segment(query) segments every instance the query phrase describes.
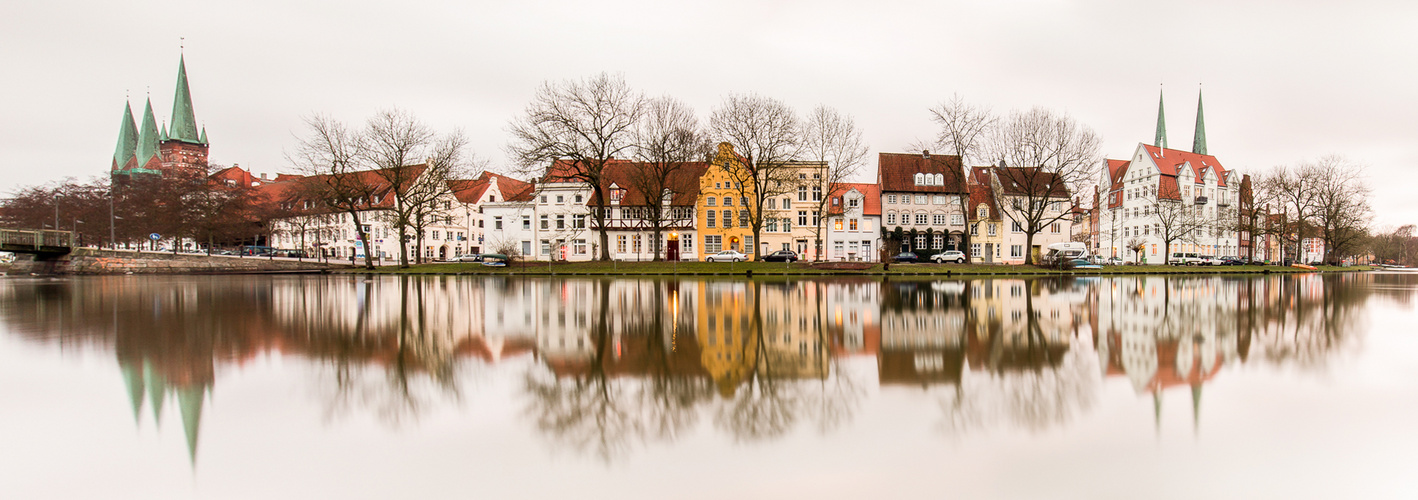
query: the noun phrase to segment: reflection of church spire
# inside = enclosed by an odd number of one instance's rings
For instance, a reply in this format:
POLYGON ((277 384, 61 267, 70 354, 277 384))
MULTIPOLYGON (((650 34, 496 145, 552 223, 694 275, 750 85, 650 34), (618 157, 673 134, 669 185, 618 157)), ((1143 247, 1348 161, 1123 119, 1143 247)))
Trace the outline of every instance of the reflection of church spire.
POLYGON ((126 363, 122 363, 121 367, 135 420, 135 423, 140 423, 141 419, 140 416, 145 389, 143 372, 133 365, 126 363))
POLYGON ((1192 394, 1193 412, 1194 434, 1199 433, 1199 409, 1202 390, 1202 385, 1200 382, 1192 383, 1192 394))
POLYGON ((160 426, 162 412, 165 396, 165 382, 162 376, 155 372, 151 363, 145 360, 144 363, 144 375, 147 383, 149 395, 154 416, 155 425, 160 426))
POLYGON ((195 466, 195 456, 197 448, 198 435, 203 405, 203 400, 206 394, 206 387, 187 387, 176 391, 191 463, 195 466))
POLYGON ((1154 389, 1153 393, 1154 405, 1154 414, 1155 430, 1160 439, 1161 431, 1161 407, 1160 390, 1154 389))

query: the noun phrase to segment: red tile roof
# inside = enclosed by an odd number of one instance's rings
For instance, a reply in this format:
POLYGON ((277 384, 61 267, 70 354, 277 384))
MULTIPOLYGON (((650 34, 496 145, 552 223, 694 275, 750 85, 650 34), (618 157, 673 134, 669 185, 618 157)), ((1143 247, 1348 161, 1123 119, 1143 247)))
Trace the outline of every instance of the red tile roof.
POLYGON ((1225 186, 1227 169, 1213 156, 1199 154, 1188 151, 1169 149, 1143 144, 1143 146, 1161 171, 1162 175, 1179 176, 1179 167, 1190 166, 1193 176, 1197 183, 1201 183, 1204 173, 1208 170, 1212 170, 1218 176, 1218 186, 1225 186))
POLYGON ((998 178, 1005 195, 1046 195, 1050 197, 1060 197, 1067 198, 1071 196, 1065 183, 1059 173, 1046 171, 1035 167, 997 167, 990 170, 998 178))
POLYGON ((989 167, 971 167, 971 181, 969 186, 968 220, 979 220, 977 209, 980 204, 986 204, 988 211, 988 220, 1000 220, 1000 214, 994 198, 992 186, 989 180, 989 167))
POLYGON ((943 193, 962 194, 967 192, 961 178, 964 174, 960 157, 956 155, 933 155, 889 153, 879 153, 878 166, 878 183, 881 192, 943 193), (922 186, 915 183, 914 177, 916 173, 943 174, 943 186, 922 186))
MULTIPOLYGON (((258 187, 258 192, 268 200, 293 203, 306 200, 305 195, 309 192, 305 189, 306 183, 317 183, 332 176, 328 174, 312 176, 286 176, 289 180, 278 182, 265 182, 258 187)), ((365 170, 354 173, 358 181, 373 187, 372 194, 379 201, 366 204, 364 209, 386 209, 394 206, 394 196, 389 195, 394 191, 388 180, 378 170, 365 170)), ((410 169, 412 174, 406 182, 412 185, 427 167, 423 164, 400 167, 404 169, 410 169)), ((309 210, 308 213, 331 213, 327 206, 309 210)))
POLYGON ((479 203, 492 184, 492 180, 496 178, 496 183, 504 199, 494 201, 507 201, 512 197, 512 193, 520 193, 526 190, 530 183, 525 182, 495 173, 485 171, 473 180, 458 180, 450 181, 450 186, 455 196, 461 203, 470 204, 479 203))
MULTIPOLYGON (((613 160, 607 163, 602 173, 603 187, 607 192, 612 184, 626 191, 618 204, 622 206, 648 206, 647 196, 642 191, 637 182, 637 173, 646 171, 648 163, 625 160, 613 160)), ((694 206, 697 202, 700 190, 700 180, 711 164, 704 162, 683 162, 671 165, 673 169, 667 177, 665 187, 674 192, 670 206, 694 206)), ((587 205, 600 206, 605 203, 593 193, 587 205)))
POLYGON ((829 214, 836 215, 843 213, 845 202, 842 197, 853 188, 863 194, 863 216, 881 216, 881 203, 880 190, 876 184, 866 183, 840 183, 834 185, 830 195, 835 199, 833 206, 829 207, 829 214))

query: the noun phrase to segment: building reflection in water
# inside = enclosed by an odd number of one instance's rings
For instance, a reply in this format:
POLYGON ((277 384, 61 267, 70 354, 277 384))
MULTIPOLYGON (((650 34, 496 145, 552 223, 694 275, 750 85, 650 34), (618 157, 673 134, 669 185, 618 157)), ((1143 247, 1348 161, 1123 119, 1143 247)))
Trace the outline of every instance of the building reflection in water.
POLYGON ((963 280, 585 280, 437 277, 259 277, 110 278, 0 281, 0 316, 9 331, 41 344, 90 344, 113 350, 138 425, 148 415, 157 426, 169 404, 177 407, 191 460, 196 461, 204 405, 211 399, 218 375, 259 356, 277 354, 315 361, 329 418, 366 412, 393 426, 413 421, 424 412, 461 401, 467 380, 482 371, 514 369, 503 361, 521 361, 522 412, 555 447, 611 461, 643 446, 671 442, 706 423, 737 441, 774 439, 799 429, 827 432, 850 421, 871 390, 919 392, 940 405, 942 430, 954 436, 996 427, 1046 431, 1087 413, 1107 380, 1125 381, 1139 397, 1152 399, 1159 432, 1162 406, 1172 392, 1185 394, 1199 427, 1204 387, 1237 363, 1260 362, 1318 370, 1357 341, 1351 332, 1364 330, 1361 307, 1371 293, 1411 303, 1411 286, 1384 286, 1384 275, 1353 275, 1159 277, 963 280), (874 359, 879 390, 841 362, 874 359))

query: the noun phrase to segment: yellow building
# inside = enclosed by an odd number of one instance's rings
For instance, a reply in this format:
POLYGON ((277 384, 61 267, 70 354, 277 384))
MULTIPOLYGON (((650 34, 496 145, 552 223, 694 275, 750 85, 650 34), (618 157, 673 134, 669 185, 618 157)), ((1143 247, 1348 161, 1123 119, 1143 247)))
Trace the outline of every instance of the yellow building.
POLYGON ((750 223, 756 191, 752 179, 746 176, 746 168, 743 160, 728 143, 720 143, 712 164, 700 179, 700 193, 696 203, 696 229, 701 239, 699 255, 701 260, 706 256, 725 250, 733 250, 747 254, 751 260, 754 254, 753 230, 750 223))
POLYGON ((752 295, 743 282, 710 282, 700 281, 698 285, 699 304, 697 304, 696 335, 701 355, 701 364, 713 379, 721 396, 730 398, 748 377, 758 362, 758 338, 750 324, 754 307, 752 295))

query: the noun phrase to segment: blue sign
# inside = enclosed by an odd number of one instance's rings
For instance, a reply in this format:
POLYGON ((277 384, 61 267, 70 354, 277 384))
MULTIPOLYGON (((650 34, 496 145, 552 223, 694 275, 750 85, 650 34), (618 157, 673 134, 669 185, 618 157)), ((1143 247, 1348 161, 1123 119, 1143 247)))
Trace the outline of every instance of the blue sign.
POLYGON ((149 236, 150 239, 156 241, 160 239, 161 239, 161 235, 157 233, 151 233, 149 236))

